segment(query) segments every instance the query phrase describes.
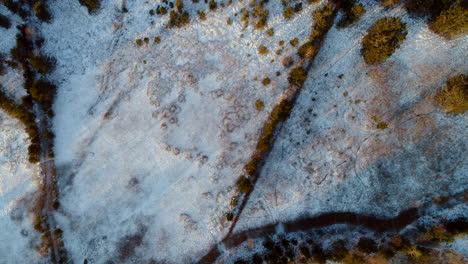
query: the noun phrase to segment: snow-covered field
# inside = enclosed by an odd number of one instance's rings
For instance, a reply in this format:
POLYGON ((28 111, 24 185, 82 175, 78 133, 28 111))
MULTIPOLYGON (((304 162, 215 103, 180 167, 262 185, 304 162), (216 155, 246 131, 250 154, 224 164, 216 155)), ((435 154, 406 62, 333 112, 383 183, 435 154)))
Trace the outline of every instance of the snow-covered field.
MULTIPOLYGON (((274 36, 250 28, 245 30, 237 15, 247 1, 234 1, 232 5, 208 12, 206 21, 200 21, 195 12, 205 8, 207 4, 185 4, 191 15, 191 25, 178 29, 166 30, 167 16, 150 16, 148 11, 162 1, 136 1, 102 0, 102 10, 91 16, 76 0, 49 1, 54 18, 51 24, 41 24, 41 31, 46 40, 42 51, 57 58, 57 69, 50 77, 60 86, 54 108, 55 155, 60 193, 60 208, 55 214, 67 250, 74 263, 159 263, 194 263, 225 236, 230 224, 224 215, 231 209, 229 200, 236 194, 235 183, 252 154, 262 125, 288 85, 287 72, 280 61, 286 56, 295 56, 296 48, 288 43, 297 36, 302 44, 310 32, 313 10, 323 4, 308 5, 290 21, 283 20, 281 1, 269 1, 267 8, 271 11, 267 26, 274 28, 274 36), (268 46, 269 55, 258 55, 259 45, 268 46), (265 109, 258 111, 255 107, 256 100, 264 101, 265 109), (145 37, 150 39, 140 47, 134 42, 145 37), (262 79, 271 78, 271 85, 262 85, 262 79), (227 25, 227 17, 232 17, 233 25, 227 25), (283 49, 281 56, 274 53, 277 49, 283 49), (154 43, 154 37, 160 37, 161 43, 154 43), (281 39, 287 44, 280 48, 281 39)), ((387 217, 396 216, 401 211, 436 198, 466 191, 468 184, 466 115, 446 115, 434 106, 431 97, 448 77, 466 72, 467 36, 449 42, 430 32, 424 22, 410 17, 400 8, 385 10, 371 1, 362 1, 368 12, 357 24, 345 29, 331 28, 289 119, 283 124, 257 184, 235 230, 239 231, 331 211, 348 211, 387 217), (401 16, 408 29, 407 39, 389 60, 378 66, 366 66, 360 54, 361 38, 374 21, 386 15, 401 16), (379 122, 389 124, 385 130, 376 129, 379 122)), ((25 209, 35 188, 33 166, 27 163, 27 139, 20 124, 0 114, 0 263, 16 263, 33 258, 35 253, 30 249, 34 234, 25 209)), ((2 77, 11 94, 18 98, 23 94, 11 88, 20 82, 14 72, 2 77)), ((6 52, 13 46, 14 28, 7 32, 10 43, 0 39, 1 51, 6 52)), ((460 239, 452 247, 463 248, 467 240, 460 239)), ((456 211, 461 215, 468 215, 464 207, 456 211)))
POLYGON ((30 218, 30 208, 34 200, 36 189, 37 191, 35 167, 28 162, 27 152, 28 140, 21 123, 8 117, 3 111, 0 111, 0 216, 0 263, 4 264, 15 263, 37 263, 35 248, 37 246, 38 234, 33 228, 30 218))

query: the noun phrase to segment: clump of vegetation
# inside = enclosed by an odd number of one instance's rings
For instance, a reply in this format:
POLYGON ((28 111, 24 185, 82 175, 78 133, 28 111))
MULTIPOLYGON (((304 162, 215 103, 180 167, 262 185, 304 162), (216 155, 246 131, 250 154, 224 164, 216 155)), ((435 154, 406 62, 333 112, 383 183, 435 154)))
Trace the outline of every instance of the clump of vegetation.
POLYGON ((334 14, 335 10, 333 5, 334 4, 330 3, 323 7, 314 11, 313 15, 315 24, 312 32, 309 39, 313 40, 323 36, 328 30, 333 22, 334 14))
POLYGON ((387 128, 388 128, 388 124, 386 122, 380 121, 382 122, 377 123, 377 126, 376 124, 377 129, 383 130, 387 128))
POLYGON ((264 105, 263 101, 258 99, 257 101, 256 99, 255 106, 256 110, 259 111, 263 110, 264 109, 264 105))
POLYGON ((297 47, 299 43, 299 39, 297 38, 293 38, 295 39, 290 40, 290 43, 293 47, 297 47))
POLYGON ((298 50, 298 55, 302 58, 311 58, 315 56, 317 52, 317 50, 314 44, 310 41, 302 45, 298 50))
POLYGON ((238 191, 242 192, 243 193, 248 193, 252 191, 253 190, 253 186, 248 178, 241 176, 238 180, 236 184, 238 191))
POLYGON ((45 4, 41 1, 37 1, 34 5, 34 7, 33 9, 35 14, 37 18, 44 22, 50 22, 52 18, 51 14, 48 11, 45 4))
POLYGON ((142 39, 138 39, 137 38, 136 43, 138 46, 142 46, 143 44, 143 40, 142 39))
POLYGON ((304 83, 307 78, 307 74, 303 68, 299 66, 291 70, 288 80, 291 85, 298 85, 300 86, 304 83))
POLYGON ((0 85, 0 108, 4 110, 7 114, 14 118, 19 120, 25 125, 26 131, 30 139, 31 143, 28 148, 29 162, 33 163, 37 163, 39 160, 40 151, 39 140, 39 134, 34 115, 27 110, 24 103, 22 105, 18 105, 12 100, 7 97, 2 91, 3 88, 0 85))
POLYGON ((101 5, 100 4, 100 0, 79 0, 79 3, 83 6, 85 6, 88 10, 89 14, 91 14, 95 12, 99 9, 101 5))
POLYGON ((209 9, 212 10, 216 9, 217 8, 217 4, 215 0, 210 0, 209 5, 209 9))
POLYGON ((385 6, 393 6, 399 3, 401 1, 399 0, 381 0, 381 3, 385 6))
POLYGON ((37 70, 40 74, 48 74, 52 72, 55 68, 56 60, 52 57, 51 57, 43 55, 39 55, 39 56, 32 57, 30 60, 31 66, 37 70))
POLYGON ((449 113, 454 114, 460 114, 466 112, 468 109, 468 75, 462 74, 451 78, 447 81, 446 86, 441 89, 435 96, 435 100, 439 107, 449 113))
POLYGON ((286 19, 292 19, 296 13, 302 11, 302 3, 297 3, 296 5, 287 7, 283 10, 283 17, 286 19))
POLYGON ((5 63, 5 59, 3 54, 0 54, 0 75, 2 75, 6 73, 6 68, 4 64, 5 63))
POLYGON ((271 79, 267 77, 263 79, 262 82, 263 85, 269 85, 271 83, 271 79))
POLYGON ((390 17, 386 17, 378 20, 368 31, 367 35, 364 37, 361 52, 367 64, 377 64, 383 62, 392 55, 405 39, 407 34, 406 29, 406 25, 402 23, 400 18, 390 17))
POLYGON ((357 247, 360 251, 366 253, 366 254, 370 254, 376 252, 378 249, 376 242, 370 238, 362 237, 358 242, 357 247))
POLYGON ((283 17, 288 20, 293 18, 295 14, 293 5, 288 7, 284 8, 283 13, 283 17))
POLYGON ((5 15, 0 14, 0 27, 2 27, 8 29, 11 27, 11 23, 8 17, 4 16, 5 15))
POLYGON ((287 67, 291 67, 292 66, 294 61, 292 57, 288 56, 289 57, 285 57, 282 61, 283 66, 289 68, 287 67))
POLYGON ((361 3, 357 5, 353 5, 349 10, 348 9, 343 20, 339 22, 338 26, 341 27, 346 27, 357 22, 365 13, 366 11, 361 3))
POLYGON ((265 28, 267 24, 267 20, 269 15, 269 11, 265 9, 264 8, 264 1, 260 0, 250 2, 252 7, 253 5, 252 16, 255 21, 254 20, 254 25, 256 29, 263 29, 265 28))
POLYGON ((201 21, 202 19, 202 21, 206 20, 206 15, 204 11, 200 11, 199 10, 198 15, 201 21))
POLYGON ((170 13, 170 18, 168 24, 168 28, 172 28, 175 27, 180 28, 185 25, 190 23, 190 20, 189 13, 181 9, 177 11, 177 12, 173 10, 170 13))
POLYGON ((226 212, 226 220, 228 221, 232 221, 234 216, 232 212, 228 212, 227 214, 226 212))
POLYGON ((449 39, 462 35, 465 35, 468 31, 468 10, 459 4, 453 6, 448 9, 441 12, 439 16, 437 16, 433 22, 429 23, 429 28, 437 34, 449 39))
POLYGON ((154 43, 159 44, 161 42, 161 38, 157 36, 155 37, 154 38, 154 43))
POLYGON ((266 46, 262 45, 260 47, 259 45, 258 52, 259 54, 264 55, 268 54, 269 52, 268 48, 266 46))
POLYGON ((230 18, 228 18, 226 23, 228 24, 226 25, 232 25, 232 19, 230 18))
POLYGON ((32 86, 30 90, 31 97, 48 108, 52 105, 56 92, 56 86, 47 80, 43 79, 38 79, 40 80, 35 81, 32 86))
POLYGON ((275 29, 271 28, 266 31, 266 32, 268 36, 272 37, 274 34, 274 30, 275 29))

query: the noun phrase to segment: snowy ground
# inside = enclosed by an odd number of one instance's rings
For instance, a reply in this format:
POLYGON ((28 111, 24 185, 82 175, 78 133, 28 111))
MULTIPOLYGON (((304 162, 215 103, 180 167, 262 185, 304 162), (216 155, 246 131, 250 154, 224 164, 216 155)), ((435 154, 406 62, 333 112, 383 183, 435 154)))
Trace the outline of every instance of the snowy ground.
MULTIPOLYGON (((284 21, 280 1, 269 1, 267 7, 270 11, 269 26, 276 32, 272 38, 263 31, 242 28, 242 24, 235 15, 247 3, 239 2, 207 14, 207 21, 200 21, 195 13, 207 6, 202 3, 193 5, 190 25, 181 29, 165 30, 168 16, 149 16, 149 9, 155 9, 159 1, 135 1, 103 0, 102 9, 92 17, 76 0, 52 1, 53 24, 43 24, 40 29, 46 40, 43 51, 57 57, 57 69, 50 77, 59 84, 54 120, 56 164, 59 172, 60 206, 56 216, 67 249, 74 263, 143 263, 162 260, 172 263, 192 263, 223 238, 229 225, 225 219, 231 197, 235 194, 234 184, 254 149, 260 128, 287 85, 287 72, 280 62, 286 56, 295 56, 296 49, 288 43, 297 36, 301 43, 307 38, 312 22, 311 13, 318 5, 307 6, 290 21, 284 21), (259 45, 266 45, 270 52, 267 56, 257 55, 259 45), (254 105, 257 99, 264 101, 265 109, 257 112, 254 105), (149 37, 149 44, 138 47, 134 40, 149 37), (280 39, 286 43, 280 56, 276 55, 280 39), (260 80, 270 77, 273 83, 265 87, 260 80), (162 39, 159 45, 152 41, 157 35, 162 39), (228 16, 233 20, 232 26, 226 23, 228 16), (122 13, 124 3, 129 13, 122 13)), ((346 29, 331 29, 290 118, 283 126, 253 194, 239 221, 236 231, 330 211, 347 211, 393 217, 402 210, 427 200, 467 190, 467 162, 466 115, 452 116, 441 113, 429 98, 449 77, 467 71, 465 58, 468 37, 448 42, 431 33, 423 22, 409 17, 402 9, 384 10, 371 1, 363 1, 368 11, 358 24, 346 29), (362 36, 375 20, 387 14, 401 16, 408 25, 408 36, 401 48, 386 62, 379 66, 365 66, 359 51, 362 36), (380 130, 375 127, 381 120, 388 124, 388 129, 380 130)), ((26 138, 19 125, 3 117, 1 127, 0 169, 5 171, 0 179, 0 229, 13 230, 6 240, 20 241, 11 248, 0 243, 0 256, 4 252, 12 258, 27 250, 30 236, 21 237, 21 229, 33 232, 28 221, 12 220, 10 212, 20 198, 34 191, 33 168, 26 163, 26 138)), ((12 72, 1 80, 7 82, 9 89, 21 82, 12 72)), ((9 51, 0 38, 3 53, 9 51)), ((19 98, 17 88, 8 91, 19 98)), ((8 33, 12 39, 16 31, 11 28, 8 33)), ((452 246, 463 247, 464 239, 452 246)), ((35 253, 28 251, 26 259, 35 253)))
POLYGON ((0 263, 4 264, 15 263, 37 263, 34 247, 37 246, 38 234, 33 228, 29 217, 31 204, 34 202, 34 194, 37 189, 35 182, 35 177, 36 173, 35 169, 28 161, 27 152, 28 140, 21 123, 8 117, 3 111, 0 111, 0 231, 0 263))

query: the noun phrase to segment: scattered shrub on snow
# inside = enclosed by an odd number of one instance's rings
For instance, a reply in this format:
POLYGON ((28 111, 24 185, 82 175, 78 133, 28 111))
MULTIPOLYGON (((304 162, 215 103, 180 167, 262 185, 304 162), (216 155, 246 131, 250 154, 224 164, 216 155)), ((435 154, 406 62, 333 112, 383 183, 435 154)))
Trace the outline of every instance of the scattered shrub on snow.
POLYGON ((11 27, 11 23, 8 17, 4 16, 5 15, 0 14, 0 27, 2 27, 8 29, 11 27))
POLYGON ((259 111, 263 110, 264 106, 264 105, 263 101, 259 100, 256 100, 255 105, 256 110, 259 111))
POLYGON ((331 2, 323 7, 318 9, 313 12, 313 16, 315 24, 312 32, 309 38, 312 40, 316 39, 322 36, 326 33, 330 26, 333 21, 334 7, 334 6, 331 2))
POLYGON ((209 9, 212 10, 216 9, 217 8, 217 4, 215 0, 210 0, 209 5, 209 9))
POLYGON ((400 18, 388 17, 377 20, 369 29, 367 35, 363 39, 361 52, 367 64, 377 64, 382 62, 391 56, 404 40, 407 34, 406 29, 406 25, 402 23, 400 18))
POLYGON ((85 6, 88 10, 89 14, 91 14, 97 11, 100 7, 100 0, 79 0, 79 3, 83 6, 85 6))
POLYGON ((36 100, 40 103, 47 107, 47 106, 51 106, 56 93, 56 86, 50 82, 44 79, 40 79, 36 81, 35 81, 32 86, 30 90, 31 97, 36 100))
POLYGON ((143 40, 142 39, 138 39, 137 38, 136 43, 138 46, 142 46, 143 44, 143 40))
POLYGON ((437 34, 449 39, 462 35, 466 35, 468 31, 468 9, 458 4, 453 6, 448 9, 441 12, 439 16, 437 16, 433 22, 429 23, 429 28, 437 34))
POLYGON ((42 1, 38 1, 34 4, 34 8, 33 9, 35 14, 37 18, 44 22, 51 22, 49 21, 53 18, 47 9, 46 4, 45 5, 42 1))
POLYGON ((157 44, 159 44, 161 41, 160 37, 156 36, 155 38, 154 36, 154 42, 157 44))
POLYGON ((265 55, 269 53, 269 51, 267 47, 263 45, 261 45, 258 49, 258 53, 262 55, 265 55))
POLYGON ((460 114, 466 112, 468 109, 468 75, 462 74, 451 78, 447 81, 446 86, 439 91, 435 96, 435 100, 439 107, 449 113, 454 114, 460 114))
POLYGON ((291 70, 288 80, 291 85, 302 85, 305 81, 307 79, 307 75, 305 71, 302 67, 299 66, 291 70))
POLYGON ((284 67, 288 67, 292 66, 293 62, 294 62, 292 57, 288 56, 289 57, 285 57, 282 61, 282 63, 284 67))
POLYGON ((238 180, 236 184, 237 186, 238 191, 242 192, 243 193, 248 193, 252 191, 253 187, 250 181, 250 180, 243 176, 241 176, 238 180))
POLYGON ((295 38, 291 40, 290 43, 291 45, 295 47, 298 46, 299 42, 299 39, 297 38, 295 38))
POLYGON ((314 44, 310 41, 302 45, 298 50, 298 55, 302 58, 311 58, 315 56, 317 52, 317 49, 314 44))
POLYGON ((383 5, 386 6, 393 6, 399 3, 401 1, 399 0, 380 0, 383 5))
POLYGON ((201 21, 202 19, 202 21, 206 20, 206 15, 204 11, 200 11, 199 10, 198 15, 201 21))
POLYGON ((233 219, 233 213, 232 212, 228 212, 227 214, 226 212, 226 220, 228 221, 232 221, 233 219))
POLYGON ((354 5, 347 11, 343 20, 339 22, 338 26, 341 27, 346 27, 356 22, 364 15, 366 11, 361 3, 357 5, 354 5))
POLYGON ((5 61, 4 55, 2 54, 0 54, 0 75, 2 75, 6 73, 6 66, 4 65, 5 61))
POLYGON ((190 17, 188 12, 180 10, 177 12, 173 10, 170 13, 170 18, 168 24, 168 28, 172 28, 175 27, 180 28, 185 25, 190 23, 190 17))
POLYGON ((271 83, 271 79, 267 77, 263 79, 262 82, 263 85, 269 85, 271 83))
POLYGON ((41 55, 40 56, 36 56, 31 58, 30 60, 31 66, 36 69, 39 73, 43 74, 47 74, 52 72, 54 70, 55 66, 55 59, 52 57, 41 55))

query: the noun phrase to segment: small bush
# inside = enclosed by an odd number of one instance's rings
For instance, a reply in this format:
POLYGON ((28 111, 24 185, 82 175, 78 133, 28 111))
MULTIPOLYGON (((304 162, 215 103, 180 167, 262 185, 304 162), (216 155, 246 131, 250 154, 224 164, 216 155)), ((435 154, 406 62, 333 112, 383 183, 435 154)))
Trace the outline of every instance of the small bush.
POLYGON ((154 37, 154 43, 159 44, 161 41, 160 37, 156 36, 158 37, 154 37))
POLYGON ((31 66, 36 69, 39 73, 43 74, 47 74, 52 72, 54 70, 56 62, 54 58, 49 56, 39 55, 41 56, 36 56, 30 59, 31 66))
POLYGON ((305 71, 301 66, 294 68, 290 73, 288 80, 291 85, 302 85, 305 81, 307 79, 307 75, 305 71))
POLYGON ((287 67, 291 67, 292 66, 294 62, 293 58, 288 56, 289 57, 285 57, 282 61, 283 66, 289 68, 287 67))
POLYGON ((2 75, 6 73, 6 66, 4 65, 5 61, 5 59, 3 55, 4 54, 0 54, 0 75, 2 75))
POLYGON ((314 11, 313 15, 315 24, 311 34, 310 37, 311 40, 317 39, 325 34, 331 25, 333 21, 334 16, 333 16, 335 11, 334 9, 334 5, 330 3, 323 7, 314 11))
POLYGON ((293 47, 297 47, 299 43, 299 39, 297 38, 295 38, 291 40, 290 43, 293 47))
POLYGON ((48 11, 45 4, 41 1, 37 1, 34 5, 34 12, 37 18, 44 22, 48 22, 49 23, 51 21, 52 17, 50 13, 48 11))
POLYGON ((388 128, 388 124, 384 122, 380 122, 376 125, 377 129, 383 130, 387 128, 388 128))
POLYGON ((262 84, 265 85, 269 85, 271 83, 271 79, 267 77, 268 78, 264 78, 262 81, 262 84))
POLYGON ((357 247, 360 251, 368 254, 376 252, 378 250, 376 242, 370 238, 362 237, 359 241, 357 245, 357 247))
POLYGON ((274 30, 275 29, 271 28, 266 31, 266 32, 268 36, 272 37, 274 34, 274 30))
POLYGON ((170 19, 168 23, 168 28, 172 28, 175 27, 180 28, 185 25, 190 23, 190 18, 188 12, 183 11, 177 12, 173 10, 173 11, 170 12, 170 19))
POLYGON ((447 81, 446 86, 439 91, 435 96, 435 100, 439 107, 449 113, 454 114, 460 114, 466 112, 468 109, 468 75, 463 74, 451 78, 447 81))
POLYGON ((258 53, 262 55, 265 55, 269 53, 269 51, 267 47, 263 45, 261 45, 258 49, 258 53))
POLYGON ((269 15, 269 11, 265 9, 264 8, 263 1, 259 1, 253 6, 252 16, 254 19, 255 20, 254 23, 256 29, 264 29, 267 25, 267 20, 269 15))
POLYGON ((91 14, 95 12, 99 9, 101 5, 100 4, 100 0, 79 0, 79 3, 83 6, 84 6, 88 9, 88 13, 91 14))
POLYGON ((401 1, 399 0, 380 0, 383 5, 386 6, 392 6, 396 5, 401 1))
POLYGON ((351 7, 351 9, 347 12, 346 13, 344 19, 337 25, 341 27, 346 27, 356 22, 364 15, 366 11, 363 6, 362 4, 358 4, 351 7))
POLYGON ((234 216, 233 217, 233 213, 232 212, 228 212, 227 214, 226 212, 226 220, 228 221, 232 221, 234 216))
POLYGON ((437 34, 449 39, 462 35, 465 35, 468 31, 468 10, 460 5, 455 5, 450 8, 441 12, 441 13, 433 22, 429 23, 429 28, 437 34))
POLYGON ((202 21, 206 20, 206 15, 204 11, 200 11, 199 10, 198 15, 201 21, 202 19, 202 21))
POLYGON ((286 19, 291 19, 293 18, 295 14, 294 9, 294 7, 290 6, 291 7, 286 7, 283 11, 283 17, 286 19))
POLYGON ((142 46, 143 44, 143 40, 142 39, 138 39, 137 38, 136 43, 138 46, 142 46))
POLYGON ((256 110, 259 111, 263 110, 264 109, 264 105, 263 101, 259 100, 256 100, 255 105, 256 110))
POLYGON ((228 18, 226 23, 228 24, 226 25, 232 25, 232 19, 230 18, 228 18))
POLYGON ((209 5, 209 9, 212 10, 216 9, 217 8, 217 4, 215 0, 210 0, 209 5))
POLYGON ((300 47, 298 51, 298 55, 302 58, 311 58, 315 56, 317 52, 317 50, 315 46, 312 42, 309 41, 300 47))
POLYGON ((382 18, 375 22, 374 25, 369 28, 367 35, 363 38, 363 42, 361 52, 367 64, 377 64, 382 62, 391 56, 404 40, 407 34, 406 29, 406 25, 402 23, 400 18, 382 18))
POLYGON ((11 23, 8 17, 4 16, 5 15, 0 14, 0 27, 2 27, 8 29, 11 27, 11 23))
POLYGON ((237 186, 238 191, 242 192, 243 193, 248 193, 252 191, 253 189, 253 187, 250 181, 250 180, 243 176, 241 176, 238 180, 236 184, 237 186))
POLYGON ((36 81, 35 81, 32 86, 30 90, 31 97, 36 100, 40 103, 47 107, 47 106, 51 106, 52 103, 54 99, 56 92, 56 86, 50 82, 44 79, 40 79, 36 81))

